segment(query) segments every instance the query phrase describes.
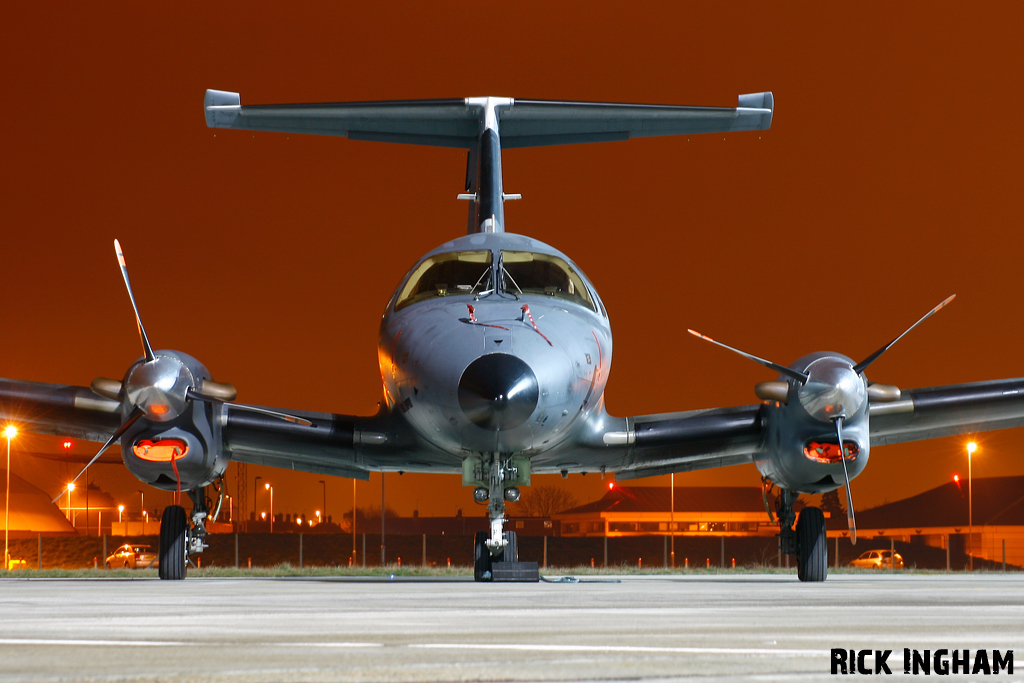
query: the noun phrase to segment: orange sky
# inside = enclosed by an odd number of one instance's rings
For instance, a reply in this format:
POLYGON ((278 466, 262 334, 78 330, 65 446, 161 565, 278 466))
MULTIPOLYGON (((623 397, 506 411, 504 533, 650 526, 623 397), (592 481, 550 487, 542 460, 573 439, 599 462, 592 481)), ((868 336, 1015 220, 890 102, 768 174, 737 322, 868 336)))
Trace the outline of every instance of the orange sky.
MULTIPOLYGON (((530 234, 568 253, 594 281, 610 311, 616 345, 606 402, 613 414, 639 414, 752 403, 752 386, 773 373, 686 335, 687 326, 783 364, 818 349, 864 358, 952 292, 958 299, 871 366, 871 379, 908 388, 1024 375, 1021 261, 1022 99, 1017 76, 1024 57, 1020 3, 780 4, 648 3, 640 10, 596 1, 577 11, 539 2, 489 6, 430 3, 415 10, 375 3, 232 3, 197 5, 118 3, 5 4, 2 179, 4 325, 0 334, 0 376, 86 386, 97 375, 120 377, 141 350, 113 253, 114 237, 123 244, 147 328, 155 346, 177 348, 196 356, 251 404, 371 414, 380 395, 375 346, 381 310, 400 278, 422 253, 465 231, 462 151, 206 129, 201 104, 206 87, 238 91, 244 103, 497 96, 734 106, 737 93, 775 91, 774 127, 768 132, 509 151, 504 157, 505 189, 525 196, 507 207, 508 230, 530 234)), ((859 508, 917 493, 967 469, 960 439, 880 448, 852 489, 859 508)), ((404 513, 447 514, 474 507, 456 477, 389 477, 389 502, 404 513)), ((974 475, 1024 474, 1024 431, 984 435, 974 475)), ((248 468, 276 482, 277 509, 296 512, 320 507, 320 477, 248 468)), ((758 485, 751 466, 680 476, 678 484, 758 485)), ((126 495, 141 486, 115 466, 96 470, 101 485, 126 495)), ((582 500, 599 496, 602 481, 576 475, 567 482, 582 500)), ((351 484, 331 479, 327 507, 350 505, 351 484)), ((362 502, 379 501, 379 475, 359 487, 362 502)), ((57 438, 29 441, 32 447, 56 449, 57 438)))

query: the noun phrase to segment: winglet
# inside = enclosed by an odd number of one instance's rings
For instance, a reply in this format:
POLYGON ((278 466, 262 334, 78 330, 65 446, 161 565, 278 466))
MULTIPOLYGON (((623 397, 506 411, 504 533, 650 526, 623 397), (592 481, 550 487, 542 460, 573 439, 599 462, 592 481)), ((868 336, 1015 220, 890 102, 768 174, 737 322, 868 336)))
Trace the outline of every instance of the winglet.
POLYGON ((204 108, 208 127, 224 127, 240 115, 240 95, 237 93, 208 89, 204 98, 204 108))
POLYGON ((752 109, 767 110, 760 112, 757 128, 766 130, 770 128, 774 109, 774 103, 773 92, 764 92, 739 95, 738 100, 738 107, 741 109, 752 109))

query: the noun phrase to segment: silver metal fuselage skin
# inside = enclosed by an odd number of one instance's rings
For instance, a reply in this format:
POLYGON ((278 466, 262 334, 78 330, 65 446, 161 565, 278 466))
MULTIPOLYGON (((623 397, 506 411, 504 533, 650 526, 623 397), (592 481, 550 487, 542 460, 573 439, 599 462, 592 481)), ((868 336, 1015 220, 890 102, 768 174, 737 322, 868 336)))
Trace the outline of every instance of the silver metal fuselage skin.
POLYGON ((451 241, 425 255, 417 264, 444 252, 490 250, 496 263, 502 250, 554 255, 569 263, 583 279, 597 310, 552 296, 498 292, 483 297, 470 293, 454 293, 421 301, 395 311, 398 295, 415 269, 402 281, 389 303, 381 324, 378 348, 380 369, 388 410, 405 420, 422 439, 447 452, 462 456, 481 453, 530 454, 551 449, 571 438, 595 411, 600 409, 611 361, 612 341, 608 318, 593 286, 565 255, 535 239, 508 233, 477 233, 451 241), (520 360, 535 377, 536 398, 511 425, 484 424, 467 414, 459 394, 469 366, 489 355, 485 362, 505 360, 521 368, 520 360), (523 310, 526 305, 533 320, 523 310))

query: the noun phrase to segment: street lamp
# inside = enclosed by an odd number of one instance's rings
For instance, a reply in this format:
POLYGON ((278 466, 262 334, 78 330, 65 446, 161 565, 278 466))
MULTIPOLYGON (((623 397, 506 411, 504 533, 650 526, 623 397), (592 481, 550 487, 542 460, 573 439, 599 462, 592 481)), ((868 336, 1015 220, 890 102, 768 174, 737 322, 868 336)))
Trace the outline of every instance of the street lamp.
POLYGON ((74 522, 71 515, 71 493, 75 488, 75 484, 72 482, 67 484, 66 488, 68 495, 68 506, 67 510, 68 518, 74 527, 74 522))
POLYGON ((4 429, 4 434, 7 440, 7 459, 6 482, 5 507, 5 540, 4 563, 4 569, 8 570, 10 566, 9 563, 8 541, 9 537, 9 504, 10 482, 10 445, 11 439, 17 435, 17 430, 13 425, 9 425, 4 429))
MULTIPOLYGON (((323 513, 326 517, 326 484, 324 480, 320 480, 319 483, 321 483, 323 488, 323 513)), ((317 516, 319 517, 319 513, 317 516)))
POLYGON ((118 505, 119 519, 119 523, 123 522, 122 521, 122 517, 125 507, 122 503, 118 505))
POLYGON ((258 483, 262 476, 256 476, 254 479, 254 497, 253 510, 255 511, 257 505, 258 483))
POLYGON ((270 497, 270 532, 272 535, 273 531, 274 516, 273 507, 273 486, 269 483, 265 483, 265 489, 269 491, 270 497))
POLYGON ((972 441, 967 444, 966 449, 968 454, 969 466, 969 475, 968 477, 969 485, 969 553, 970 571, 973 571, 973 513, 972 490, 972 468, 971 466, 973 453, 977 450, 977 444, 972 441))

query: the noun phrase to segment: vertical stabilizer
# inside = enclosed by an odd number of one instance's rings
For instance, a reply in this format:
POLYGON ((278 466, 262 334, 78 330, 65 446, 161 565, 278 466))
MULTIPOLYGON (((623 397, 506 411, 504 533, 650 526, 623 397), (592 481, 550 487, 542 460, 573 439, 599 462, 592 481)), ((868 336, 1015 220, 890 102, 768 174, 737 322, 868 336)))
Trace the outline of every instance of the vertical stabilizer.
POLYGON ((470 196, 470 206, 468 232, 504 232, 504 200, 501 163, 501 147, 499 129, 500 109, 512 108, 514 101, 510 98, 488 97, 466 98, 466 106, 480 111, 480 129, 476 143, 469 155, 467 178, 470 182, 467 192, 470 196))

